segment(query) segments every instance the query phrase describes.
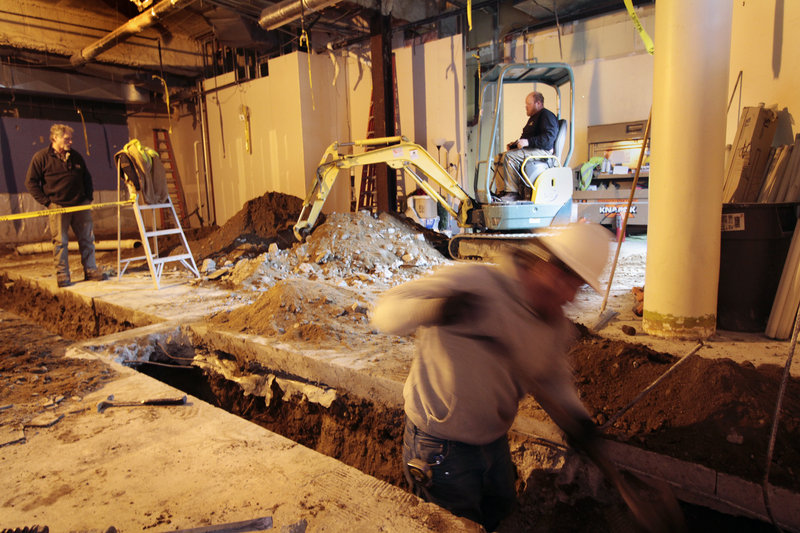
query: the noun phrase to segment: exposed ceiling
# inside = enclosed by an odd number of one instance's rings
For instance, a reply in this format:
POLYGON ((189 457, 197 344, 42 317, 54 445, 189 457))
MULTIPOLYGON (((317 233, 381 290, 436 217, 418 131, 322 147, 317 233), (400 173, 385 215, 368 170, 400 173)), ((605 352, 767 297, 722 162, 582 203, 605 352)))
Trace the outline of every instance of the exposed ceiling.
MULTIPOLYGON (((220 59, 222 49, 264 58, 270 58, 301 48, 303 31, 308 35, 311 47, 319 52, 367 42, 380 15, 389 15, 394 35, 402 29, 403 37, 436 33, 442 36, 463 31, 466 19, 467 0, 356 0, 336 2, 332 0, 286 0, 279 2, 264 0, 26 0, 41 5, 84 13, 94 13, 106 20, 119 21, 119 28, 99 41, 76 48, 70 60, 50 61, 59 72, 79 72, 101 77, 106 73, 113 79, 138 78, 152 83, 153 62, 135 68, 110 62, 101 52, 113 47, 144 28, 157 34, 159 42, 166 46, 177 36, 199 43, 209 56, 204 58, 204 65, 194 65, 190 68, 173 68, 168 74, 182 79, 188 85, 209 74, 209 63, 220 59)), ((625 8, 622 0, 485 0, 472 2, 472 18, 485 20, 496 26, 504 24, 501 33, 540 29, 625 8)), ((25 49, 25 43, 2 44, 0 54, 15 61, 34 62, 39 51, 25 49)), ((655 0, 634 0, 635 5, 652 4, 655 0)))

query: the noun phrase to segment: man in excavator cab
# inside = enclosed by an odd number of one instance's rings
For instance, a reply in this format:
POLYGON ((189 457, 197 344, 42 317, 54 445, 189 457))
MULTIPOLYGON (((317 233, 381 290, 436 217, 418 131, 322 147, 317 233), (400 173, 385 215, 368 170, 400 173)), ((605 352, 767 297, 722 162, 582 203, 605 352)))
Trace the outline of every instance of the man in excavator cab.
POLYGON ((519 139, 508 144, 507 151, 499 154, 495 166, 495 182, 498 200, 502 202, 511 202, 526 199, 532 188, 532 183, 537 175, 547 168, 553 166, 554 146, 558 132, 558 120, 554 113, 544 107, 544 97, 539 91, 528 93, 525 102, 526 113, 529 118, 523 129, 519 139))

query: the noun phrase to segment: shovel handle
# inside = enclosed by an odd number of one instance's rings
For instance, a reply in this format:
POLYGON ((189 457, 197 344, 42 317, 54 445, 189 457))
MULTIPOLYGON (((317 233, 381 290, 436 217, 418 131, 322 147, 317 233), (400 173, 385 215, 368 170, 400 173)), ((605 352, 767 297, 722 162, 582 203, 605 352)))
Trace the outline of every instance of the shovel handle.
POLYGON ((139 403, 142 405, 181 405, 185 404, 187 400, 187 396, 184 396, 180 398, 160 398, 154 399, 144 400, 139 403))

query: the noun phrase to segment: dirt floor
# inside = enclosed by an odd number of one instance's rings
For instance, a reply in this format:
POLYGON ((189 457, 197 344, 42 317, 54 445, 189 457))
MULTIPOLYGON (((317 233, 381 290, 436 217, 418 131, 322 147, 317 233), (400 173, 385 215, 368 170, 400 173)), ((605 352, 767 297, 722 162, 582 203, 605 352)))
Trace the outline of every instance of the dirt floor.
MULTIPOLYGON (((199 265, 211 258, 203 283, 227 286, 249 302, 246 306, 212 315, 208 322, 220 328, 274 337, 302 344, 349 347, 371 342, 387 353, 410 350, 413 339, 380 335, 369 327, 368 312, 378 293, 388 288, 450 263, 436 248, 438 243, 404 220, 384 215, 376 219, 367 213, 332 214, 301 245, 291 240, 291 227, 300 211, 301 199, 269 192, 247 203, 228 223, 189 243, 199 265)), ((767 446, 783 367, 743 365, 727 360, 704 359, 701 354, 689 357, 643 399, 605 430, 607 437, 697 463, 759 483, 764 476, 767 446)), ((5 312, 0 315, 0 407, 14 405, 0 412, 0 431, 23 423, 51 404, 67 404, 106 380, 111 370, 91 361, 64 361, 60 356, 68 342, 52 335, 26 336, 36 329, 31 323, 5 312)), ((370 412, 371 405, 342 401, 325 414, 309 419, 309 407, 295 412, 296 425, 270 412, 271 406, 246 404, 225 384, 212 379, 208 385, 220 404, 306 444, 393 483, 402 485, 398 460, 402 412, 370 412), (342 450, 344 437, 326 427, 332 418, 361 445, 342 450), (354 437, 366 416, 373 418, 373 435, 354 437)), ((570 353, 582 399, 598 424, 603 425, 645 388, 680 360, 673 355, 656 352, 642 345, 604 339, 585 333, 570 353)), ((0 307, 29 317, 70 338, 78 339, 126 328, 124 324, 105 325, 93 320, 77 319, 61 304, 42 296, 24 302, 24 291, 5 280, 0 286, 0 307), (57 317, 90 326, 58 330, 57 317)), ((799 491, 800 383, 791 378, 785 394, 770 477, 771 483, 799 491)), ((523 507, 507 530, 547 531, 548 518, 537 510, 545 499, 553 506, 568 505, 546 489, 553 484, 541 472, 520 482, 523 507)), ((585 505, 579 520, 591 523, 594 514, 611 530, 624 531, 631 523, 612 507, 611 515, 591 503, 571 501, 566 516, 585 505)), ((525 415, 542 418, 546 416, 531 397, 521 405, 525 415)))

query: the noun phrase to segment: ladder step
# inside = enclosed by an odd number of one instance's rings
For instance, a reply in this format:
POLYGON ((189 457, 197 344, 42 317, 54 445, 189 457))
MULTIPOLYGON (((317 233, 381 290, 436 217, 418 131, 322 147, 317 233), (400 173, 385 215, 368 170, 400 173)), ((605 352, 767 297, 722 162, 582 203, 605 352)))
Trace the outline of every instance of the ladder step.
POLYGON ((162 264, 170 262, 174 262, 183 260, 192 259, 192 256, 189 254, 180 254, 178 255, 170 256, 153 258, 153 264, 162 264))
POLYGON ((177 228, 171 229, 166 229, 151 231, 146 231, 145 234, 147 237, 167 235, 178 234, 182 233, 181 229, 177 228))
POLYGON ((154 204, 140 205, 139 208, 141 211, 148 210, 161 209, 168 208, 172 205, 169 203, 163 203, 161 204, 154 204))

